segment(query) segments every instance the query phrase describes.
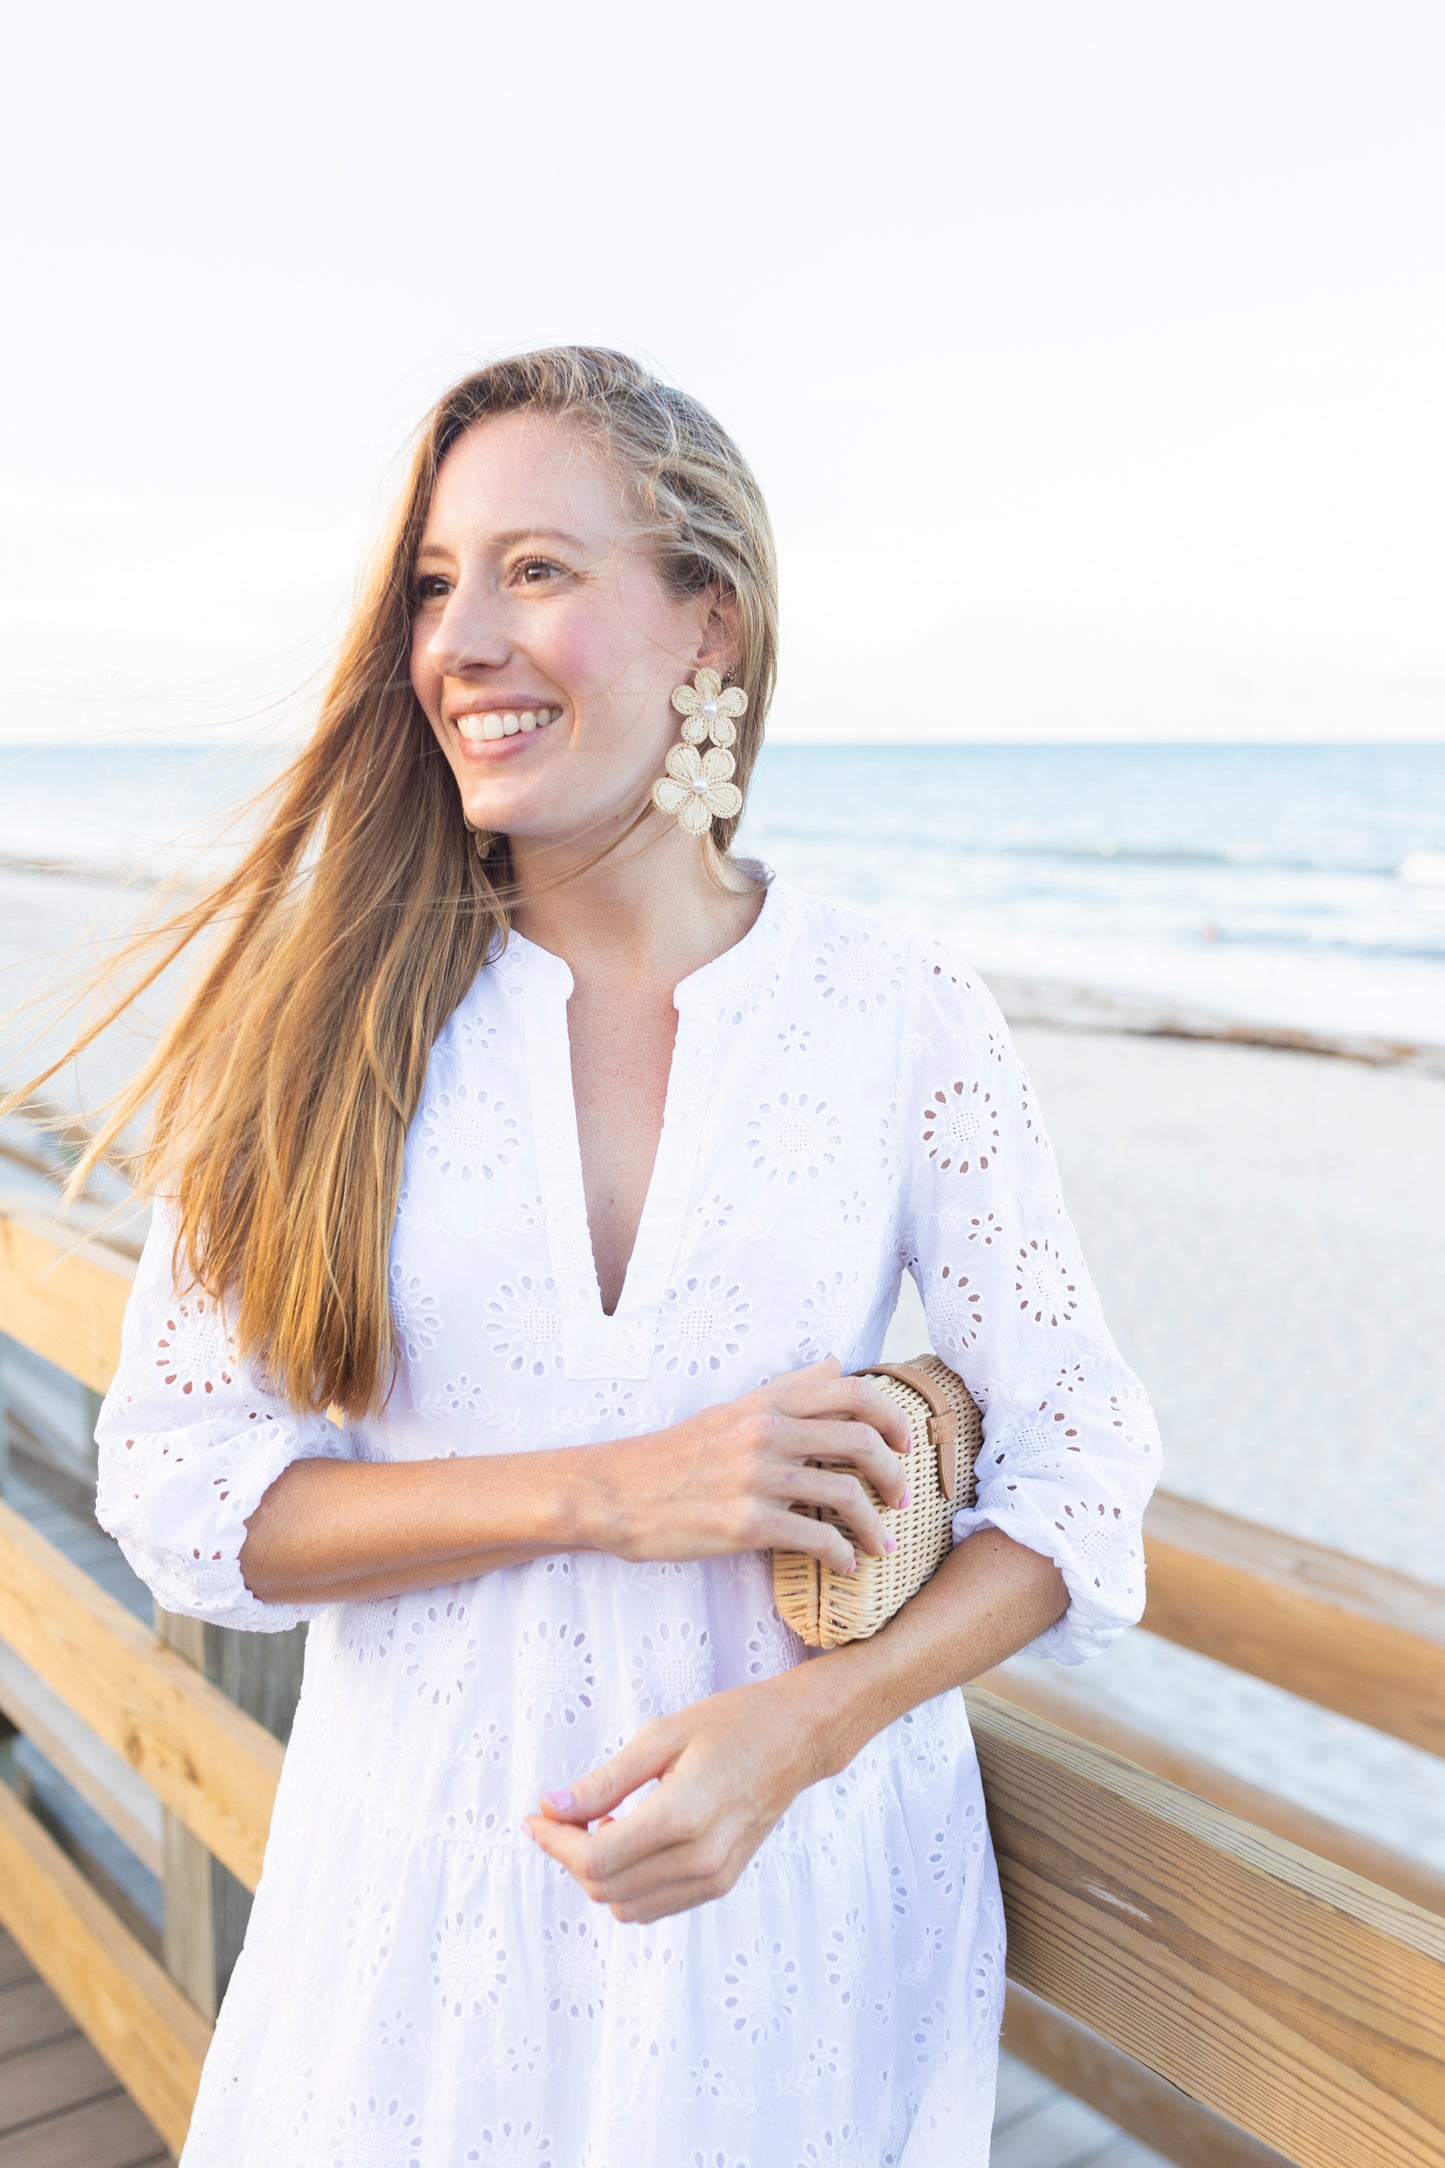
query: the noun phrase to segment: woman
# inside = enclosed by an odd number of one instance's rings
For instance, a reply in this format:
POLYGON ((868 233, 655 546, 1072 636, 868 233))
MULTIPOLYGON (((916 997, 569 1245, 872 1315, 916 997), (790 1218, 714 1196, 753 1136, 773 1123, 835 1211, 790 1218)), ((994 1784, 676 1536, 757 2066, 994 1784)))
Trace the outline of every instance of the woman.
POLYGON ((249 1931, 208 2055, 183 2168, 396 2166, 954 2168, 987 2161, 1003 1988, 1004 1918, 961 1684, 1022 1647, 1075 1663, 1106 1647, 1143 1608, 1140 1517, 1160 1464, 1149 1401, 1112 1343, 1065 1207, 1035 1097, 991 994, 938 944, 798 891, 728 852, 773 688, 776 608, 771 532, 752 474, 710 415, 617 353, 560 348, 484 368, 439 401, 322 714, 269 829, 239 872, 173 934, 223 927, 210 968, 115 1122, 155 1094, 148 1178, 159 1196, 100 1429, 99 1517, 166 1608, 261 1632, 309 1620, 304 1682, 249 1931), (937 1576, 871 1642, 808 1653, 772 1605, 770 1548, 808 1549, 842 1567, 883 1551, 908 1484, 907 1430, 879 1390, 846 1374, 877 1358, 905 1265, 920 1285, 933 1344, 985 1410, 978 1493, 937 1576), (795 1509, 835 1505, 850 1535, 795 1509))

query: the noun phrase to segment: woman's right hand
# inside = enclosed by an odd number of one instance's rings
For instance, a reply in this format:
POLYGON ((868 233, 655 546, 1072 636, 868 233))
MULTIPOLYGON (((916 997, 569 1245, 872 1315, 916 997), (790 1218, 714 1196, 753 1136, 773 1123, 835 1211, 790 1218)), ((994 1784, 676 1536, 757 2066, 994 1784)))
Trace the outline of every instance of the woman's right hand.
POLYGON ((844 1376, 837 1358, 781 1374, 737 1399, 701 1411, 660 1432, 586 1450, 600 1486, 597 1547, 631 1560, 677 1561, 774 1548, 810 1553, 835 1570, 855 1570, 855 1544, 829 1522, 792 1509, 799 1506, 827 1506, 846 1523, 859 1550, 878 1557, 890 1546, 882 1517, 862 1478, 890 1508, 901 1505, 908 1491, 911 1432, 901 1409, 866 1378, 844 1376), (847 1463, 845 1469, 820 1468, 818 1461, 847 1463))

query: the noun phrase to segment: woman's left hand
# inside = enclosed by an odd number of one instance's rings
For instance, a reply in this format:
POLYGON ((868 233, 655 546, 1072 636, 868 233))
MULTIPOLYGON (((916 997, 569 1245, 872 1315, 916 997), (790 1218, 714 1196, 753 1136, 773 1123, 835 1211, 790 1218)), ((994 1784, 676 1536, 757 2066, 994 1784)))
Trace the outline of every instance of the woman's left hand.
POLYGON ((792 1685, 796 1674, 786 1674, 715 1694, 679 1712, 648 1721, 618 1754, 558 1792, 542 1793, 543 1812, 522 1823, 540 1847, 564 1866, 593 1901, 607 1904, 618 1921, 648 1923, 716 1898, 730 1889, 766 1835, 808 1780, 807 1729, 792 1685), (625 1816, 614 1820, 610 1810, 654 1777, 661 1781, 625 1816))

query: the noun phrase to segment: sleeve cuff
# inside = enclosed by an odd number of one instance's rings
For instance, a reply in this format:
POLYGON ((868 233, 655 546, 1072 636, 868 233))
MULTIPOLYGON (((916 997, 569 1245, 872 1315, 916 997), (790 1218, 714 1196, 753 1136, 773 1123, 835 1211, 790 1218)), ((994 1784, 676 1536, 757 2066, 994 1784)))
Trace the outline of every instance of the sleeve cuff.
POLYGON ((1126 1576, 1127 1585, 1111 1598, 1104 1594, 1041 1509, 1024 1498, 1002 1505, 984 1505, 958 1510, 952 1522, 955 1544, 989 1525, 1030 1549, 1050 1558, 1063 1574, 1071 1602, 1062 1617, 1016 1653, 1050 1658, 1068 1665, 1079 1665, 1104 1652, 1128 1626, 1137 1623, 1144 1610, 1144 1571, 1141 1553, 1136 1572, 1126 1576))
POLYGON ((139 1468, 137 1489, 128 1497, 114 1485, 100 1485, 95 1515, 163 1609, 243 1631, 282 1632, 321 1614, 328 1604, 266 1602, 255 1596, 244 1581, 239 1563, 248 1521, 268 1488, 294 1460, 304 1457, 348 1457, 344 1435, 338 1431, 333 1451, 328 1441, 308 1441, 304 1449, 290 1424, 266 1419, 242 1435, 229 1472, 218 1477, 194 1434, 171 1441, 163 1437, 152 1441, 153 1456, 172 1462, 165 1481, 150 1486, 139 1468))

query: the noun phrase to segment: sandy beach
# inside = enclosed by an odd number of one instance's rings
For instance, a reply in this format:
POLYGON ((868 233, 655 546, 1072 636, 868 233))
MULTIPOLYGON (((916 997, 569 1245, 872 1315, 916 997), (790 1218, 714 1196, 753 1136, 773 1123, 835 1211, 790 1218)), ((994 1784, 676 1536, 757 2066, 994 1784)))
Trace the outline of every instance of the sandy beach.
MULTIPOLYGON (((1035 1082, 1060 1164, 1067 1199, 1119 1347, 1150 1390, 1164 1435, 1166 1488, 1431 1581, 1445 1579, 1445 1215, 1445 1084, 1431 1076, 1301 1053, 1015 1023, 1016 1041, 1035 1082)), ((1103 1705, 1327 1815, 1445 1867, 1445 1768, 1429 1756, 1138 1632, 1078 1674, 1103 1705)), ((922 1345, 918 1306, 901 1304, 889 1347, 922 1345)))

